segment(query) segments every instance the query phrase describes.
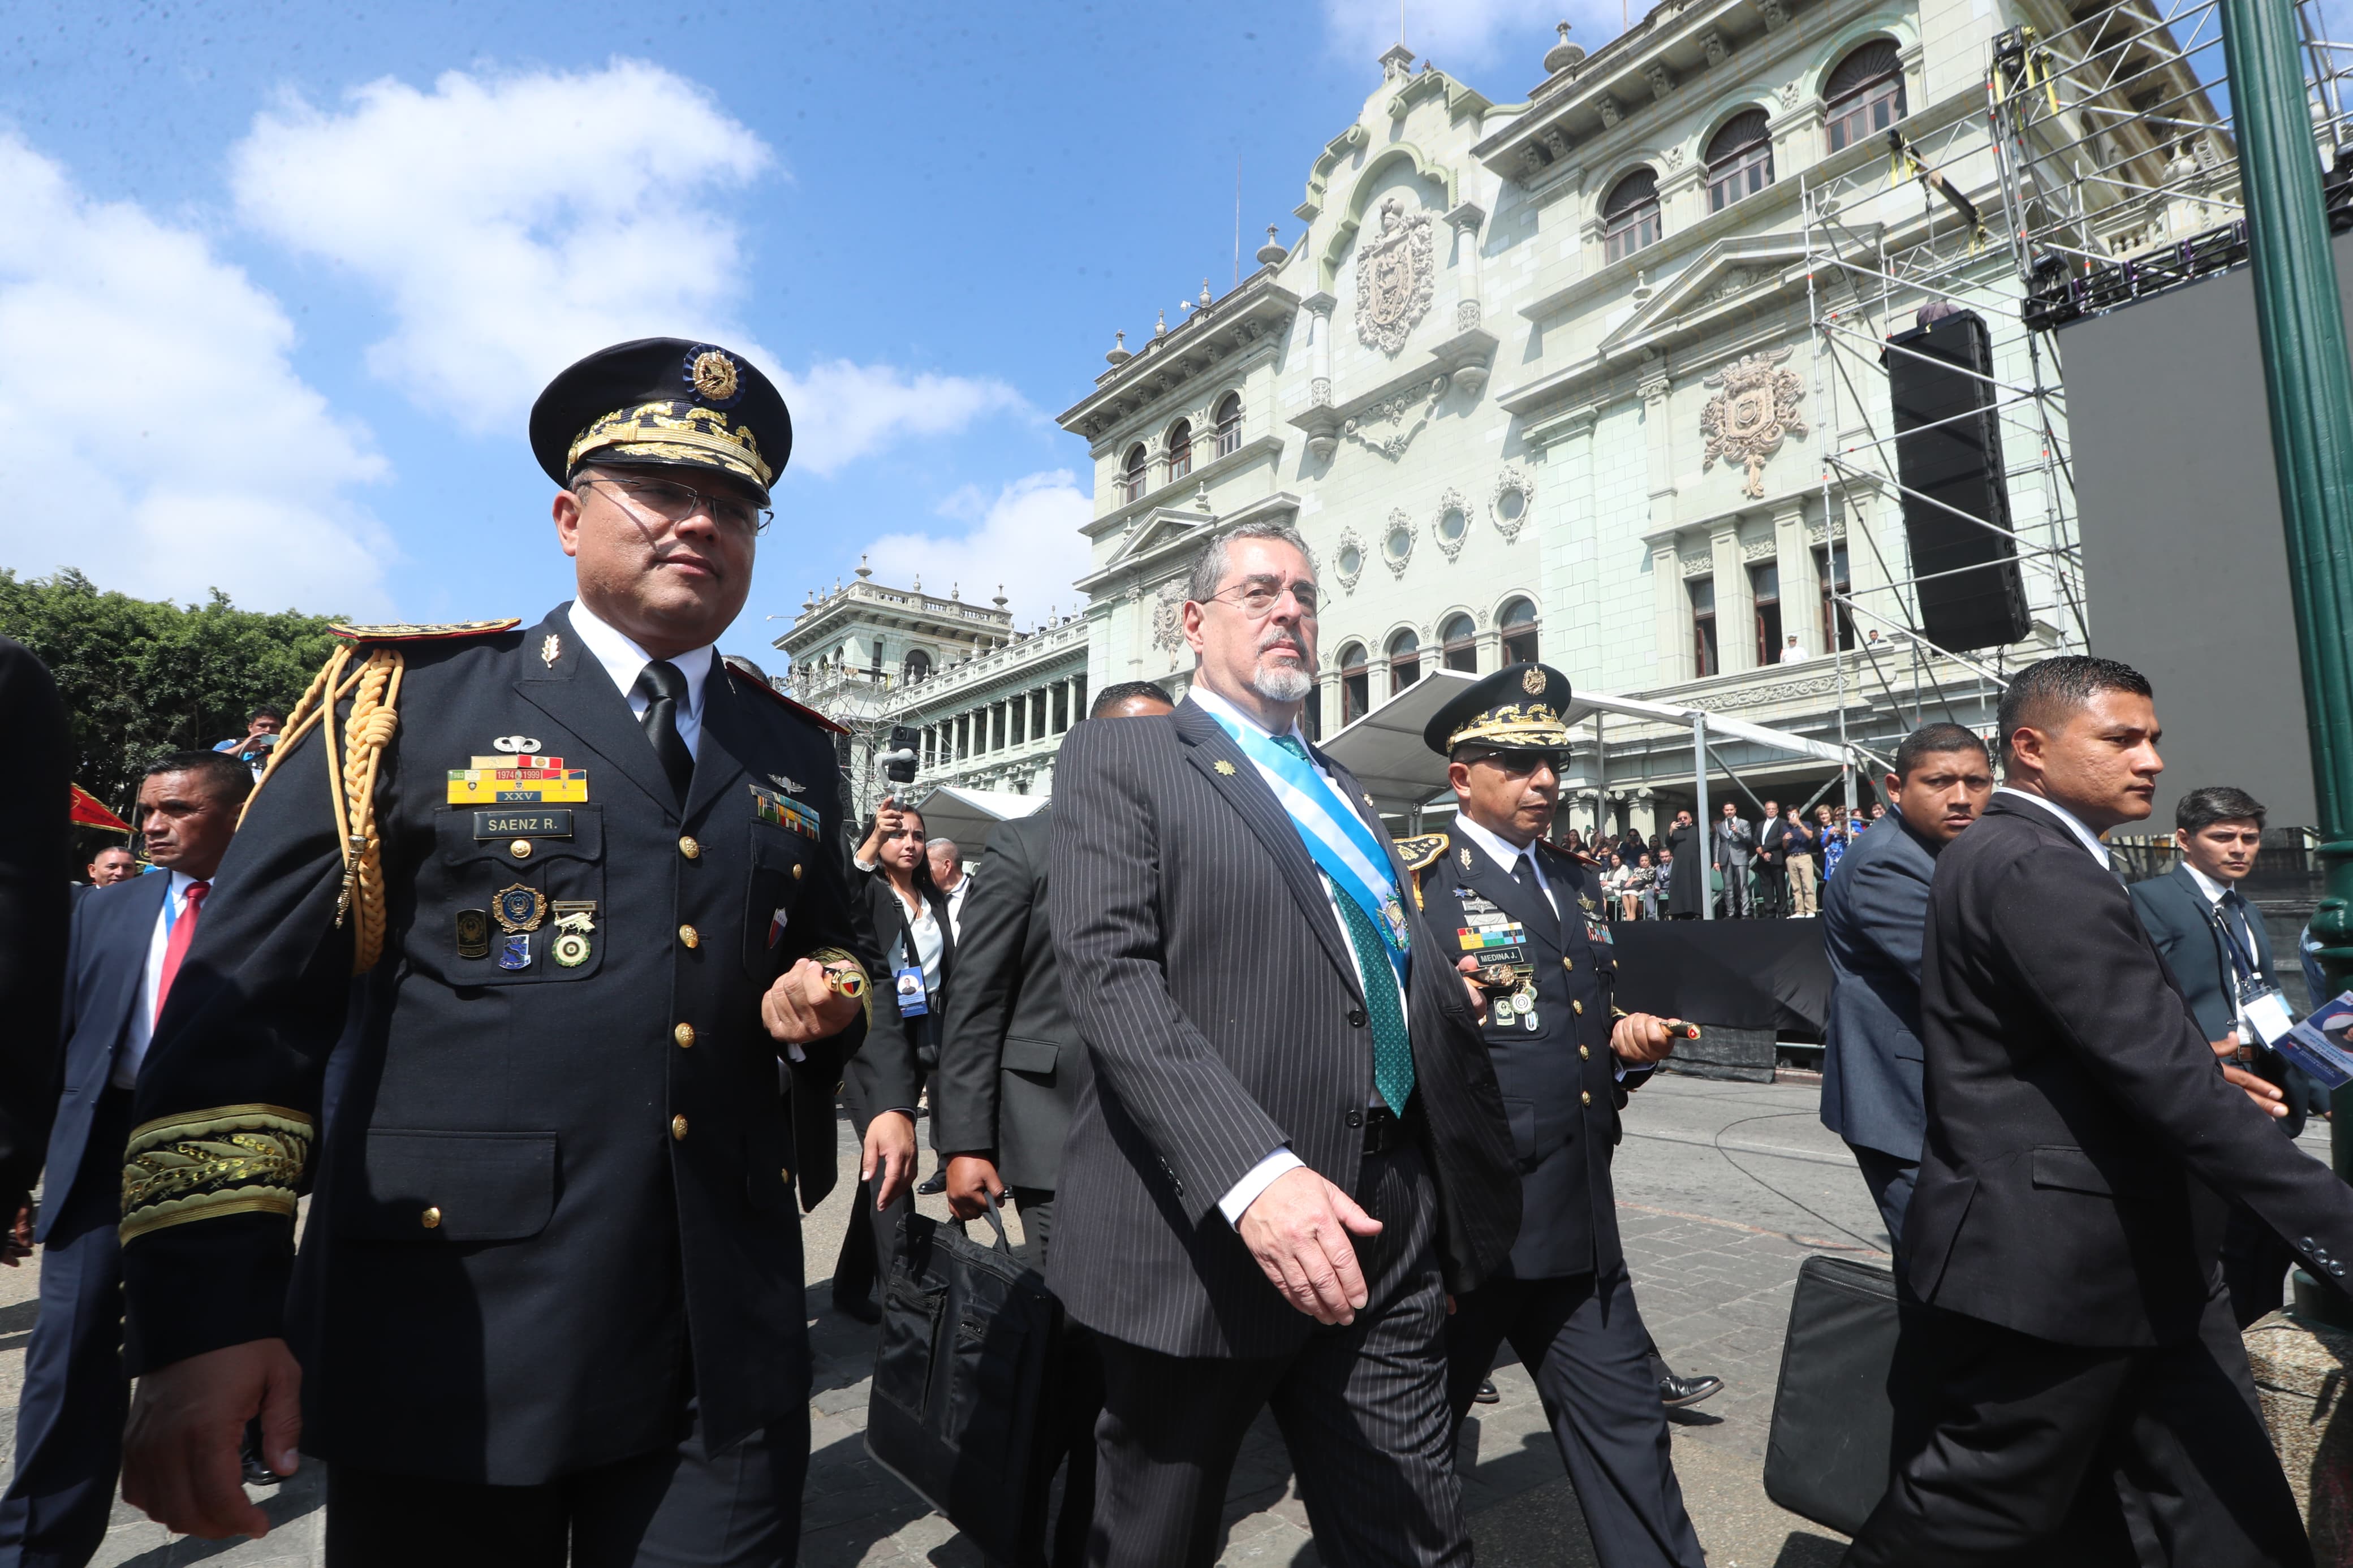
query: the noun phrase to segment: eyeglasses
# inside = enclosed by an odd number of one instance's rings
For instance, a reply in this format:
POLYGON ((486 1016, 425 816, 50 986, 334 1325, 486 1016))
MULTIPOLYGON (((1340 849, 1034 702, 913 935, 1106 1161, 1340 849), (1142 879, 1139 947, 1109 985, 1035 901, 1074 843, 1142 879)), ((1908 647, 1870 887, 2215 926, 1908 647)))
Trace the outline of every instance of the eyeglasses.
POLYGON ((1256 577, 1209 595, 1210 599, 1230 602, 1250 619, 1263 619, 1271 614, 1287 591, 1296 601, 1303 616, 1314 617, 1318 613, 1319 591, 1314 583, 1302 579, 1285 585, 1270 577, 1256 577))
POLYGON ((774 515, 773 510, 729 494, 704 491, 666 479, 619 479, 600 478, 582 481, 583 487, 604 485, 621 492, 667 523, 681 522, 699 510, 706 510, 718 526, 740 532, 755 534, 765 531, 774 515))
POLYGON ((1525 778, 1540 768, 1550 770, 1556 777, 1562 773, 1566 759, 1561 752, 1548 750, 1512 749, 1489 752, 1472 760, 1476 762, 1494 763, 1508 778, 1525 778))

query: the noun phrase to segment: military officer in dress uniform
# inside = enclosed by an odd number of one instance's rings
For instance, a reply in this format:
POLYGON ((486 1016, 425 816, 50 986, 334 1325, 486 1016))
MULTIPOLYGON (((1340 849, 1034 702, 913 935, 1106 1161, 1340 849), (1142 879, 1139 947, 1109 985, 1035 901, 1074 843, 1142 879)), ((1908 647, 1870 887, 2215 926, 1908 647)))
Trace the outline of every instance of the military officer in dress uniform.
POLYGON ((1516 1147, 1523 1184, 1522 1227, 1499 1276, 1459 1299, 1447 1325, 1450 1395, 1459 1423, 1507 1339, 1535 1380, 1604 1568, 1701 1568, 1702 1556, 1672 1468, 1666 1417, 1618 1237, 1610 1171, 1620 1100, 1670 1052, 1672 1026, 1642 1014, 1611 1017, 1611 942, 1589 869, 1546 842, 1570 736, 1562 715, 1571 696, 1567 679, 1543 664, 1511 665, 1469 686, 1429 722, 1424 741, 1448 762, 1460 808, 1450 831, 1400 841, 1430 923, 1490 1000, 1484 1032, 1516 1147))
MULTIPOLYGON (((658 338, 607 348, 562 373, 533 410, 533 449, 554 481, 556 541, 575 561, 578 596, 527 628, 512 620, 431 627, 355 627, 293 717, 225 861, 162 1018, 136 1096, 122 1186, 128 1372, 141 1378, 126 1443, 125 1497, 173 1529, 213 1538, 267 1531, 238 1485, 238 1434, 258 1415, 266 1462, 284 1473, 301 1452, 327 1461, 329 1564, 786 1564, 797 1553, 810 1378, 796 1197, 812 1206, 834 1184, 833 1093, 849 1052, 879 1051, 914 1100, 906 1044, 866 985, 879 961, 847 888, 831 724, 717 658, 712 645, 741 610, 791 422, 775 385, 732 351, 658 338), (322 1071, 349 1016, 348 1058, 322 1126, 322 1071), (298 1258, 293 1213, 302 1191, 313 1204, 298 1258)), ((913 1123, 885 1115, 864 1152, 887 1199, 913 1165, 913 1123)))

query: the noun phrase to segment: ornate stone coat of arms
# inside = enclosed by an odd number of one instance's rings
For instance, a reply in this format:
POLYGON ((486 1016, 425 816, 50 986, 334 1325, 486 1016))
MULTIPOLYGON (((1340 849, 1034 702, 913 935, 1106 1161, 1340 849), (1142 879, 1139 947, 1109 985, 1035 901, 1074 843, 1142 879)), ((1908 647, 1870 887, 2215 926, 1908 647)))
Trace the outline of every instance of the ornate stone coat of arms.
POLYGON ((1380 233, 1360 240, 1356 260, 1356 328, 1361 342, 1388 355, 1397 353, 1432 300, 1435 283, 1434 248, 1430 218, 1424 211, 1407 216, 1402 202, 1393 195, 1380 203, 1380 233))
POLYGON ((1746 356, 1704 381, 1704 385, 1720 389, 1704 408, 1699 425, 1705 440, 1703 470, 1719 460, 1746 465, 1742 494, 1752 499, 1763 497, 1762 473, 1765 464, 1789 435, 1803 436, 1809 431, 1796 406, 1805 389, 1796 374, 1778 366, 1790 352, 1787 349, 1746 356))

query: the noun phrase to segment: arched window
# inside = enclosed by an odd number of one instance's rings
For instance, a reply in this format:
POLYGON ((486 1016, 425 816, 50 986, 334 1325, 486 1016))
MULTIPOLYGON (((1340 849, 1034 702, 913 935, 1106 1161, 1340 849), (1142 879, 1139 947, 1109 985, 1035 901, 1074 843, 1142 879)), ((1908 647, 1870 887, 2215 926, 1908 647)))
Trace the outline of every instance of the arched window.
POLYGON ((1458 614, 1447 620, 1441 629, 1441 663, 1446 669, 1476 673, 1475 624, 1469 616, 1458 614))
POLYGON ((1396 632, 1388 644, 1388 656, 1392 696, 1401 693, 1418 680, 1421 673, 1421 658, 1418 637, 1412 629, 1408 628, 1396 632))
POLYGON ((1735 116, 1715 133, 1706 151, 1708 189, 1711 212, 1719 211, 1745 196, 1757 193, 1773 183, 1772 148, 1766 110, 1752 108, 1735 116))
POLYGON ((1527 599, 1518 598, 1507 605, 1499 617, 1504 661, 1507 664, 1534 663, 1539 658, 1537 614, 1535 605, 1527 599))
POLYGON ((1888 129, 1906 114, 1902 63, 1894 42, 1877 38, 1850 52, 1829 75, 1823 89, 1830 150, 1834 153, 1888 129))
POLYGON ((932 672, 932 659, 928 654, 921 650, 913 650, 908 653, 902 664, 902 679, 904 684, 913 685, 926 679, 932 672))
POLYGON ((1216 453, 1222 458, 1237 450, 1241 444, 1242 404, 1238 393, 1229 393, 1218 405, 1216 410, 1216 453))
POLYGON ((1147 449, 1140 443, 1131 448, 1124 463, 1122 478, 1122 499, 1124 503, 1141 500, 1145 490, 1148 470, 1147 449))
POLYGON ((1369 675, 1366 650, 1362 643, 1351 642, 1343 648, 1339 656, 1342 704, 1342 722, 1344 726, 1365 715, 1369 710, 1369 675))
POLYGON ((1179 420, 1169 430, 1167 436, 1167 474, 1169 480, 1174 481, 1190 474, 1193 461, 1191 427, 1188 421, 1179 420))
POLYGON ((1660 240, 1662 233, 1655 174, 1649 168, 1639 168, 1621 177, 1603 203, 1605 261, 1619 261, 1660 240))

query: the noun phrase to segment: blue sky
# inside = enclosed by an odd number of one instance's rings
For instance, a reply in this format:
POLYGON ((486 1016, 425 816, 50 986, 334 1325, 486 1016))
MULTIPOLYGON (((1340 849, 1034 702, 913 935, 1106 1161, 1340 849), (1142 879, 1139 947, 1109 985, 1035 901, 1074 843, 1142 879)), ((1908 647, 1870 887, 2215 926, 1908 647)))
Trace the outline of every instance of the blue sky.
MULTIPOLYGON (((1307 165, 1378 81, 1375 56, 1396 36, 1396 0, 1271 5, 839 6, 700 5, 653 19, 644 5, 32 5, 0 0, 0 414, 21 437, 0 456, 7 492, 52 503, 0 513, 0 564, 36 575, 75 565, 109 588, 189 601, 216 584, 245 605, 419 620, 537 615, 569 593, 522 421, 547 374, 604 342, 661 331, 736 344, 786 381, 798 438, 744 617, 722 646, 776 663, 766 643, 809 590, 847 575, 870 549, 882 575, 986 600, 1003 580, 1022 622, 1073 605, 1089 482, 1085 448, 1050 421, 1085 391, 1117 329, 1148 334, 1156 311, 1232 280, 1238 157, 1244 268, 1272 221, 1290 243, 1307 165)), ((1610 0, 1408 0, 1407 41, 1501 102, 1525 96, 1561 14, 1592 49, 1620 25, 1610 0)))

